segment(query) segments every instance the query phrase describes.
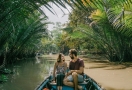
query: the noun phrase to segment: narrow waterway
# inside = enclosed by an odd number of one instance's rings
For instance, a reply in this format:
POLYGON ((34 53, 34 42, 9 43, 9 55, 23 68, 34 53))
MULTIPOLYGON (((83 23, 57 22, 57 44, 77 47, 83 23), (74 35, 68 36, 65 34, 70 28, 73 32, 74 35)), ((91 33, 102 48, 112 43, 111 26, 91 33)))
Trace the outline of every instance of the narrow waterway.
POLYGON ((14 65, 9 67, 12 71, 13 70, 14 73, 12 74, 7 75, 8 79, 9 77, 8 81, 0 84, 0 90, 35 90, 35 89, 44 79, 46 77, 49 75, 49 72, 52 68, 53 70, 54 61, 56 61, 48 57, 36 57, 34 58, 30 58, 25 60, 21 60, 14 65))

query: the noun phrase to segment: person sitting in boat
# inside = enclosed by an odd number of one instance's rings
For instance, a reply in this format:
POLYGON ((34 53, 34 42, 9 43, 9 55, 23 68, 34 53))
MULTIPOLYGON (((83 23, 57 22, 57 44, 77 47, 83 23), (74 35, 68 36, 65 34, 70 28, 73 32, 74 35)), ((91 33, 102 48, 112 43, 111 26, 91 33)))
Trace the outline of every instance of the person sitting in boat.
POLYGON ((62 90, 63 82, 63 80, 67 71, 67 63, 65 61, 64 55, 61 53, 59 53, 57 60, 57 61, 54 66, 53 75, 53 82, 55 82, 56 80, 57 86, 57 90, 62 90))
POLYGON ((69 50, 69 55, 71 59, 71 61, 69 63, 69 73, 68 71, 67 75, 63 81, 64 85, 70 86, 75 88, 73 89, 75 90, 79 90, 77 89, 82 90, 82 86, 78 85, 78 82, 80 82, 80 83, 84 81, 83 79, 84 69, 84 64, 83 60, 77 57, 77 50, 76 49, 73 49, 69 50))

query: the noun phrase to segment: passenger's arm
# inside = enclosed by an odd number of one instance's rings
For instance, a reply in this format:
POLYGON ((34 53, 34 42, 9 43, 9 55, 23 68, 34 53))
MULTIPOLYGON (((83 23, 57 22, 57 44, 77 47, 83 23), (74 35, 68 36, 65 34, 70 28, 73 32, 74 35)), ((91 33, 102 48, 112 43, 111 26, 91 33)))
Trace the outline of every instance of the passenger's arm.
POLYGON ((84 67, 80 67, 80 69, 78 70, 70 70, 70 73, 77 72, 75 73, 82 74, 84 71, 84 67))
POLYGON ((69 74, 69 72, 71 68, 71 60, 69 63, 68 71, 66 75, 67 76, 71 74, 70 72, 69 74))
POLYGON ((65 72, 67 75, 67 63, 65 61, 65 72))
POLYGON ((53 71, 53 79, 55 82, 55 77, 56 65, 58 63, 55 63, 53 71))

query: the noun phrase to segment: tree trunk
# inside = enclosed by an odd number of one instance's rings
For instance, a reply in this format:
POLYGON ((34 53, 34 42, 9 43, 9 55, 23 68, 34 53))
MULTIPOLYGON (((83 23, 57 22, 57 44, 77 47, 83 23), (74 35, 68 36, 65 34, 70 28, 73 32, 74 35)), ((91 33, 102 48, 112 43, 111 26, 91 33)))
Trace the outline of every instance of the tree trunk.
POLYGON ((4 57, 2 65, 1 64, 0 69, 4 68, 6 64, 6 53, 4 53, 4 57))

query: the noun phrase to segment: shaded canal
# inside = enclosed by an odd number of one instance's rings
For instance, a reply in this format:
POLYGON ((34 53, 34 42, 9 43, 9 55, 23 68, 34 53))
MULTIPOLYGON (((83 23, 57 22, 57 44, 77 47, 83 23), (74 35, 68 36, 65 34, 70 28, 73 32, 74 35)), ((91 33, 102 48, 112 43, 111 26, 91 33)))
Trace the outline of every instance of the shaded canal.
POLYGON ((15 66, 12 66, 8 67, 12 70, 13 70, 14 73, 12 74, 7 75, 9 79, 8 81, 0 84, 0 90, 34 90, 37 86, 38 85, 42 82, 45 77, 49 75, 49 72, 52 68, 53 70, 54 60, 48 57, 40 57, 38 58, 32 58, 24 60, 21 60, 14 65, 15 66))

